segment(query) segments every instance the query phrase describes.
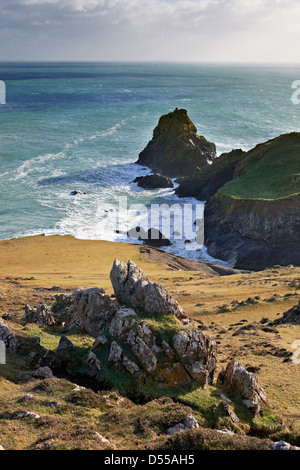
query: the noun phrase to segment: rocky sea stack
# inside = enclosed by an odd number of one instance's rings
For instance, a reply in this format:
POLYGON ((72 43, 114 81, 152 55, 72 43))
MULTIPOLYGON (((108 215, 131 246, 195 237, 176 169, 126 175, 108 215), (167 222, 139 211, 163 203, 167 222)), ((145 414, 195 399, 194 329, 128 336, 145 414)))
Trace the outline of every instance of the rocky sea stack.
POLYGON ((197 135, 197 129, 189 118, 185 109, 180 109, 176 108, 174 111, 161 117, 157 126, 154 130, 152 139, 140 154, 137 163, 148 167, 155 171, 169 177, 178 177, 191 176, 197 171, 212 163, 216 157, 216 148, 214 143, 207 141, 205 137, 197 135))

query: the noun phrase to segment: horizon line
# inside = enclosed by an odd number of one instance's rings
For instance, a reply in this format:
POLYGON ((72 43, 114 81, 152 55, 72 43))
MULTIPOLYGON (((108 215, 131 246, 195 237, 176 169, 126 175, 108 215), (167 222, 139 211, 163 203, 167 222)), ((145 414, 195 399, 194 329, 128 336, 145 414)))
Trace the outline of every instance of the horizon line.
POLYGON ((20 60, 16 59, 11 59, 9 60, 0 60, 0 64, 17 63, 26 64, 30 63, 47 64, 47 63, 54 64, 66 64, 64 63, 73 64, 177 64, 204 65, 208 64, 209 65, 217 64, 224 65, 266 65, 264 66, 273 65, 300 65, 300 61, 295 62, 285 61, 239 61, 194 61, 172 60, 103 60, 73 60, 67 59, 55 60, 35 59, 37 60, 25 59, 20 60))

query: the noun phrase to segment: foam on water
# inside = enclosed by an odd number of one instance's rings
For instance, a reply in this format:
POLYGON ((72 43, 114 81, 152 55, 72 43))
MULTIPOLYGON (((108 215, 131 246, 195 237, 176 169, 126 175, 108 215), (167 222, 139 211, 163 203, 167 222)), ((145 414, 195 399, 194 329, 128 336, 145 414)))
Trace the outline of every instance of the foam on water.
MULTIPOLYGON (((120 198, 127 197, 129 206, 140 203, 150 208, 151 204, 200 204, 192 199, 178 199, 173 190, 144 190, 131 182, 138 176, 149 174, 150 170, 135 164, 139 153, 150 139, 160 116, 182 105, 186 108, 199 133, 217 144, 218 155, 238 147, 246 150, 281 133, 299 130, 300 107, 292 105, 290 99, 291 82, 299 78, 300 68, 227 67, 181 64, 83 64, 72 67, 69 63, 64 66, 27 64, 27 68, 1 64, 0 69, 1 80, 5 80, 9 91, 7 105, 0 107, 0 198, 0 239, 39 234, 70 234, 78 238, 118 241, 138 241, 126 239, 116 232, 113 219, 120 198), (87 194, 71 196, 71 190, 87 194)), ((194 259, 212 261, 204 247, 185 242, 188 236, 179 240, 171 240, 173 244, 165 249, 169 252, 194 259)), ((147 224, 142 215, 120 213, 118 231, 123 232, 135 226, 147 224)))

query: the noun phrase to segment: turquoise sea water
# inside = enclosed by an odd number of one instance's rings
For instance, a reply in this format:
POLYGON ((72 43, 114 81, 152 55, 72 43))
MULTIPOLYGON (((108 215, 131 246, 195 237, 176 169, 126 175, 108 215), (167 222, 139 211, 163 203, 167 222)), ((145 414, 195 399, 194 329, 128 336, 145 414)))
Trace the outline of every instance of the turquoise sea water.
MULTIPOLYGON (((87 64, 24 64, 0 63, 0 80, 5 81, 7 89, 7 105, 0 105, 0 240, 41 233, 52 234, 71 234, 78 238, 115 240, 115 234, 108 231, 104 222, 111 210, 111 205, 116 206, 120 196, 127 196, 129 204, 171 203, 178 202, 172 191, 143 191, 131 183, 135 177, 150 172, 134 163, 149 140, 160 116, 177 108, 185 108, 201 135, 216 143, 218 154, 236 148, 249 149, 255 145, 285 132, 300 131, 300 107, 291 103, 293 81, 300 79, 300 66, 238 66, 183 64, 119 64, 110 63, 87 64), (81 196, 71 196, 70 192, 75 190, 88 193, 81 196)), ((182 242, 177 242, 168 250, 198 259, 205 256, 205 251, 186 253, 182 242)))

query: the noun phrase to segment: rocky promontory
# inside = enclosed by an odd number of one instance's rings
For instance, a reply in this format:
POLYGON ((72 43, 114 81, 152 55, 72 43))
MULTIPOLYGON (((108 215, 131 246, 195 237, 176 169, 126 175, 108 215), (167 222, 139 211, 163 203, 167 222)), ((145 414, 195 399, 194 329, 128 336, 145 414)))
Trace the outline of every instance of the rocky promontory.
POLYGON ((180 109, 176 108, 174 111, 161 117, 157 126, 154 130, 152 139, 140 154, 137 163, 148 167, 155 171, 169 177, 179 177, 190 176, 199 170, 212 163, 216 157, 216 148, 214 143, 207 141, 205 137, 197 135, 197 129, 189 118, 185 109, 180 109))
POLYGON ((235 170, 238 164, 247 153, 240 149, 235 149, 228 153, 224 153, 214 161, 212 165, 207 166, 191 177, 185 178, 181 181, 179 186, 175 191, 176 194, 181 197, 195 197, 202 201, 208 201, 216 192, 220 188, 225 184, 234 178, 235 170))
POLYGON ((293 133, 280 136, 258 146, 246 153, 237 150, 224 155, 210 166, 181 184, 176 193, 181 196, 194 196, 201 200, 208 200, 205 210, 205 243, 211 256, 228 261, 235 268, 257 270, 276 265, 300 265, 300 251, 299 247, 300 229, 300 133, 293 133))

